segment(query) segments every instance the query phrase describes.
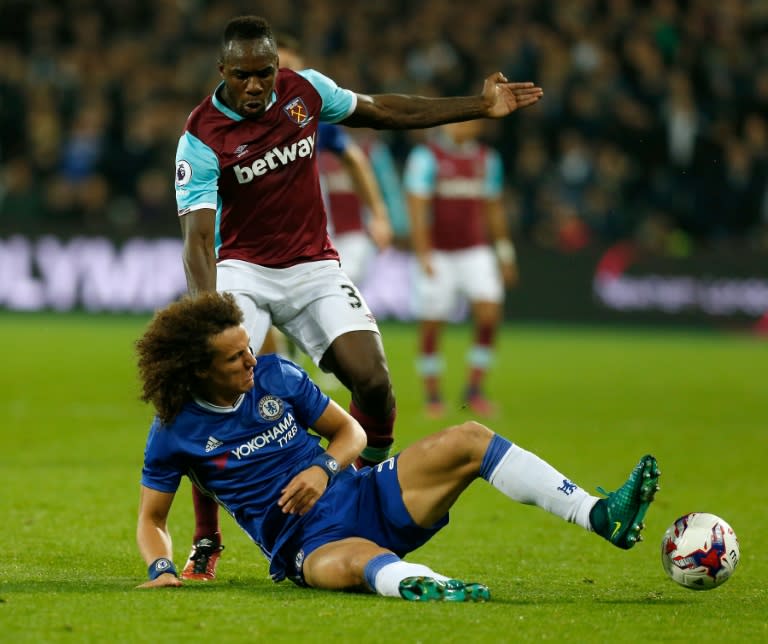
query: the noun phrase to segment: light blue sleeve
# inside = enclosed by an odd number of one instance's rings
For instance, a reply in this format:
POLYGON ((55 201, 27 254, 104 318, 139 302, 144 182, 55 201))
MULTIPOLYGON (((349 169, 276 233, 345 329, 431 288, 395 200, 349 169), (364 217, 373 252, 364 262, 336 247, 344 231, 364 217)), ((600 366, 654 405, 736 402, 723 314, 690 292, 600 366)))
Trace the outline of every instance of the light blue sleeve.
POLYGON ((220 169, 217 156, 210 147, 188 132, 181 136, 177 147, 175 188, 178 213, 181 215, 191 211, 206 208, 217 210, 218 202, 218 179, 220 175, 220 169))
POLYGON ((386 143, 377 142, 371 148, 369 153, 371 165, 377 180, 386 205, 394 233, 399 236, 408 235, 410 224, 406 208, 399 174, 393 158, 386 143))
POLYGON ((485 192, 487 198, 492 199, 500 197, 503 191, 504 174, 502 162, 500 156, 496 150, 489 149, 486 158, 486 171, 485 192))
POLYGON ((433 153, 426 145, 418 145, 412 149, 407 158, 404 173, 404 184, 406 192, 423 197, 431 197, 434 191, 437 169, 437 164, 433 153))
POLYGON ((346 118, 355 110, 357 102, 357 95, 350 90, 341 88, 331 79, 313 69, 308 69, 297 72, 312 84, 321 96, 323 104, 319 119, 325 122, 336 123, 346 118))

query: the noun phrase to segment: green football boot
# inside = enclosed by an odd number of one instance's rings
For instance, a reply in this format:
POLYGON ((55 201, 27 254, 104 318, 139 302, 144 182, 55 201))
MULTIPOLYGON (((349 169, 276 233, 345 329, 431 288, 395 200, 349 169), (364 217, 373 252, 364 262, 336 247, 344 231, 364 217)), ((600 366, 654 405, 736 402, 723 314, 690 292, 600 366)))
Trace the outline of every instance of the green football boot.
POLYGON ((643 519, 659 488, 658 481, 661 474, 656 459, 651 455, 644 455, 627 480, 618 490, 609 493, 598 486, 598 491, 607 496, 595 504, 590 514, 590 521, 595 532, 622 549, 629 549, 642 539, 641 532, 644 527, 643 519))
POLYGON ((400 596, 409 601, 426 601, 465 602, 484 602, 490 600, 490 592, 486 585, 475 583, 467 583, 454 579, 443 581, 425 576, 416 576, 403 579, 399 585, 400 596))

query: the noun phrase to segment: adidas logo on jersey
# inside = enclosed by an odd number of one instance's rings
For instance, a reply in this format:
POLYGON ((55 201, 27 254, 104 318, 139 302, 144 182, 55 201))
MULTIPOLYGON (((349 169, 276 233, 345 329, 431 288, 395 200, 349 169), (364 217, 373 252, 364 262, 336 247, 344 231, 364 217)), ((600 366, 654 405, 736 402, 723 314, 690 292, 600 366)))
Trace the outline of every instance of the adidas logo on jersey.
POLYGON ((212 436, 209 436, 205 448, 206 453, 210 452, 216 449, 224 443, 212 436))
POLYGON ((299 158, 312 156, 315 143, 315 135, 312 134, 282 148, 274 147, 262 157, 255 160, 249 165, 236 165, 232 168, 239 184, 249 183, 256 177, 294 162, 299 158))

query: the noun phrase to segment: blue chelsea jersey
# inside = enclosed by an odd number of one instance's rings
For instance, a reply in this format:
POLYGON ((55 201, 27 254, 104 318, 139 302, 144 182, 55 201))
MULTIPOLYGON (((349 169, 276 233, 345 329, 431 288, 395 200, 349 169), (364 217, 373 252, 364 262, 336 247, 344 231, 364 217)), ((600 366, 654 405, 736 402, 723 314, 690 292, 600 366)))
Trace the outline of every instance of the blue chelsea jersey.
POLYGON ((320 150, 326 150, 338 156, 343 155, 349 145, 349 136, 339 125, 322 122, 318 126, 318 146, 320 150))
POLYGON ((307 467, 310 461, 323 450, 319 437, 307 430, 322 415, 330 400, 321 392, 300 367, 276 355, 259 356, 254 371, 254 387, 242 397, 233 408, 220 408, 201 401, 189 402, 172 423, 164 426, 155 418, 146 445, 141 484, 162 492, 175 493, 183 475, 187 475, 197 487, 213 497, 227 510, 268 556, 286 539, 299 517, 282 513, 277 504, 281 491, 294 475, 307 467))

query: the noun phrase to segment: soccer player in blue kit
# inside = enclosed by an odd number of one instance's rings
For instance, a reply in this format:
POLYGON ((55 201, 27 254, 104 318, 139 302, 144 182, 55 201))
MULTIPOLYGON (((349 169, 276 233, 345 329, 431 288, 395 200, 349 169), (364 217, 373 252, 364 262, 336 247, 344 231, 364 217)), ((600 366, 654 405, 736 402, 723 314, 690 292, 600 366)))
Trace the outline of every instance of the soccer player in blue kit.
POLYGON ((366 445, 366 435, 357 420, 325 395, 299 366, 273 353, 254 358, 242 314, 232 294, 210 292, 185 297, 157 312, 136 346, 144 399, 158 411, 146 441, 136 542, 149 570, 145 588, 183 585, 175 568, 167 519, 182 476, 187 475, 197 487, 226 509, 260 548, 269 561, 269 572, 275 582, 288 578, 301 586, 332 590, 365 591, 417 601, 484 601, 491 597, 486 585, 447 577, 422 564, 407 562, 402 557, 421 546, 448 523, 448 511, 471 482, 481 477, 510 499, 535 505, 598 534, 620 548, 629 549, 639 540, 643 519, 658 487, 659 470, 653 456, 643 456, 623 486, 603 499, 592 496, 541 459, 479 423, 470 420, 421 439, 379 465, 357 469, 352 464, 366 445))
MULTIPOLYGON (((487 77, 477 96, 434 98, 394 94, 362 95, 340 87, 318 71, 280 68, 276 43, 270 25, 260 17, 244 16, 231 20, 224 29, 219 64, 222 83, 191 112, 177 148, 175 181, 177 204, 184 246, 183 259, 189 292, 225 291, 233 294, 244 314, 244 323, 254 350, 259 348, 273 323, 326 372, 333 373, 351 393, 350 413, 366 431, 367 445, 359 456, 364 464, 385 461, 394 439, 395 396, 376 320, 361 294, 341 269, 338 254, 329 237, 320 186, 315 146, 319 121, 379 129, 425 128, 453 121, 503 117, 538 102, 543 91, 532 83, 510 83, 500 71, 487 77)), ((196 521, 192 552, 182 574, 187 578, 212 579, 222 545, 216 506, 193 488, 196 521)))

